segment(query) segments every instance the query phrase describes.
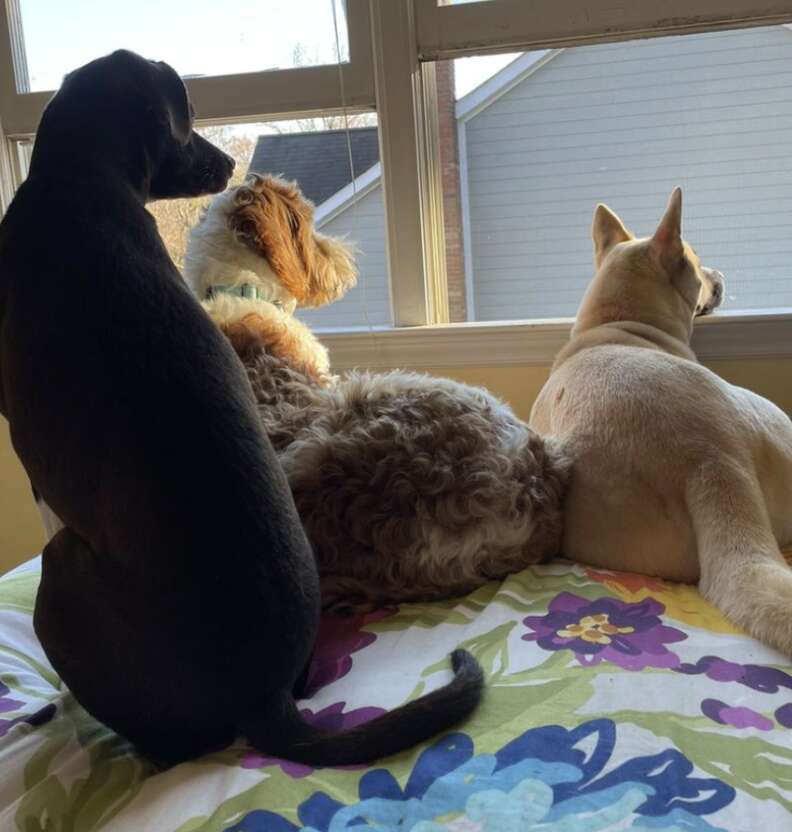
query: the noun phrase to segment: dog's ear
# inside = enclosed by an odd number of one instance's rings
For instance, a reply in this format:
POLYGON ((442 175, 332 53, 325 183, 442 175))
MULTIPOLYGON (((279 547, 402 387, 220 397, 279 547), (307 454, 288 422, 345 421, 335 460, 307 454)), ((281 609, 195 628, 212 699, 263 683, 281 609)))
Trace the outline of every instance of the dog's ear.
POLYGON ((236 192, 234 208, 229 216, 229 223, 239 240, 267 261, 284 288, 304 307, 314 307, 326 304, 340 297, 354 283, 357 276, 352 249, 341 241, 315 233, 313 224, 314 208, 312 203, 304 197, 296 185, 271 176, 252 174, 236 192))
POLYGON ((676 271, 682 264, 684 257, 684 248, 681 233, 682 203, 682 193, 681 188, 675 187, 671 195, 665 213, 651 239, 651 246, 665 269, 670 272, 676 271))
POLYGON ((313 204, 304 199, 296 186, 275 177, 251 174, 234 195, 234 207, 229 216, 229 224, 239 240, 258 255, 266 260, 285 289, 303 306, 310 298, 310 277, 313 267, 314 248, 313 231, 313 204))
POLYGON ((191 107, 183 81, 171 66, 161 61, 148 60, 129 50, 119 49, 99 61, 105 62, 106 66, 103 76, 103 87, 107 95, 124 101, 129 109, 133 100, 152 122, 168 130, 173 139, 183 146, 190 138, 192 122, 191 107))
POLYGON ((604 204, 600 203, 595 209, 592 226, 592 235, 596 268, 599 269, 605 257, 615 245, 633 239, 632 235, 625 227, 617 215, 604 204))
POLYGON ((355 249, 344 241, 314 232, 314 240, 316 248, 313 267, 310 277, 310 295, 303 305, 313 307, 326 305, 342 297, 350 288, 356 284, 358 275, 355 260, 355 249))
POLYGON ((152 62, 162 79, 162 86, 165 94, 162 104, 164 111, 161 115, 167 124, 172 137, 181 145, 185 145, 189 140, 192 127, 191 106, 184 83, 177 73, 168 64, 161 62, 152 62))

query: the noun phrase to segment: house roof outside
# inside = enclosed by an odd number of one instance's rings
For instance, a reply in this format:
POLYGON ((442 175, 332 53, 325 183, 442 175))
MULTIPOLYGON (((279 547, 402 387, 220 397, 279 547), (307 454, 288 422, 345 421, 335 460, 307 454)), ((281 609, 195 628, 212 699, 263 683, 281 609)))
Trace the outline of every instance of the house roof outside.
POLYGON ((564 50, 556 49, 524 52, 508 64, 465 95, 457 100, 455 110, 456 118, 461 121, 467 121, 492 104, 496 100, 552 60, 564 50))
POLYGON ((305 196, 318 206, 347 186, 379 162, 378 127, 361 128, 267 135, 259 136, 248 170, 257 173, 271 173, 297 182, 305 196), (350 144, 353 165, 350 168, 350 144))

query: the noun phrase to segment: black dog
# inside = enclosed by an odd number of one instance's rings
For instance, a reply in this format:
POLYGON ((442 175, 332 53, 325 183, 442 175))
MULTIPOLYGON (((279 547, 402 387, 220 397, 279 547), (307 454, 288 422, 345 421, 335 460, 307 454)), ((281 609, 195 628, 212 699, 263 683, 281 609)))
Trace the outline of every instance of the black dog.
POLYGON ((291 691, 308 659, 318 626, 319 596, 315 564, 274 452, 262 431, 242 365, 181 280, 144 205, 148 199, 199 195, 224 189, 233 167, 232 160, 193 132, 191 107, 181 80, 170 67, 121 50, 69 74, 41 119, 29 173, 0 226, 0 410, 9 418, 14 446, 40 496, 66 525, 44 549, 42 579, 35 610, 35 629, 54 667, 83 707, 155 758, 173 763, 225 745, 242 733, 267 752, 315 764, 364 762, 402 749, 452 725, 476 707, 482 692, 481 669, 467 652, 454 652, 455 679, 447 686, 350 732, 330 736, 303 722, 291 691))

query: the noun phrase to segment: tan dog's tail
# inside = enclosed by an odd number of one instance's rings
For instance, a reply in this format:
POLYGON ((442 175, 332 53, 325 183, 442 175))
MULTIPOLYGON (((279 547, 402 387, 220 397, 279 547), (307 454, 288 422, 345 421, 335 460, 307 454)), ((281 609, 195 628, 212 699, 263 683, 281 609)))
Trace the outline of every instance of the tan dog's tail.
POLYGON ((322 766, 362 764, 402 751, 449 729, 471 713, 481 701, 484 681, 482 669, 474 657, 464 649, 457 649, 451 655, 454 677, 447 685, 354 728, 334 733, 323 730, 307 723, 291 697, 284 701, 280 712, 263 715, 260 721, 243 727, 244 732, 254 746, 266 752, 293 761, 322 766))
POLYGON ((773 533, 761 489, 753 473, 735 461, 721 459, 705 464, 687 486, 687 500, 697 540, 701 572, 699 588, 704 598, 719 608, 729 620, 763 643, 792 656, 792 571, 785 561, 773 533))

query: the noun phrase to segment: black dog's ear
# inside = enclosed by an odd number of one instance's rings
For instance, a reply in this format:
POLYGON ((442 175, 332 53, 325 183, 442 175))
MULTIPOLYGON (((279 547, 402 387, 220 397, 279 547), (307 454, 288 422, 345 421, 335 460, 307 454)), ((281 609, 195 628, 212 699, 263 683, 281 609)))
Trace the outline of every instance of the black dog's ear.
POLYGON ((153 65, 161 75, 164 87, 165 95, 164 105, 165 109, 164 115, 173 138, 182 145, 186 144, 189 140, 192 128, 191 107, 185 86, 181 78, 168 64, 158 62, 153 65))

